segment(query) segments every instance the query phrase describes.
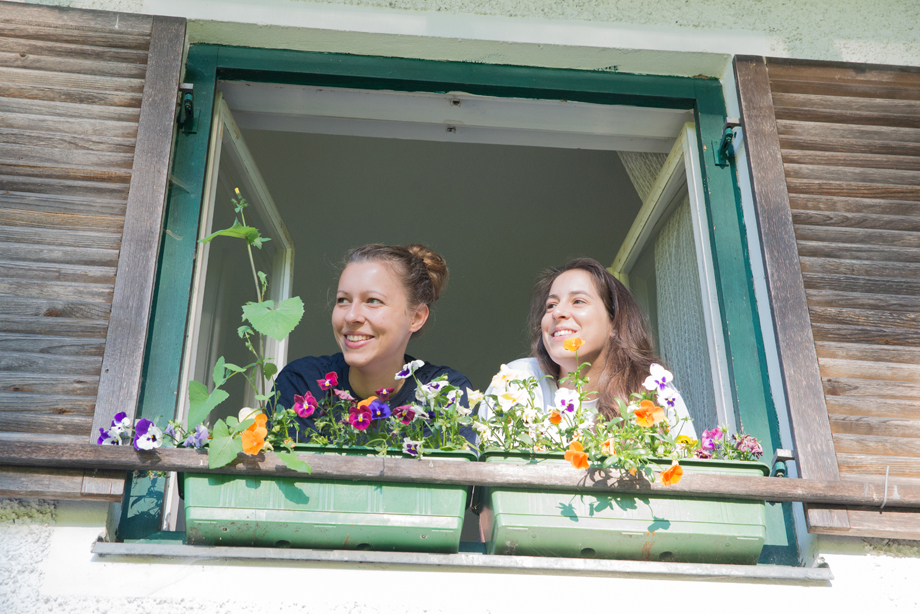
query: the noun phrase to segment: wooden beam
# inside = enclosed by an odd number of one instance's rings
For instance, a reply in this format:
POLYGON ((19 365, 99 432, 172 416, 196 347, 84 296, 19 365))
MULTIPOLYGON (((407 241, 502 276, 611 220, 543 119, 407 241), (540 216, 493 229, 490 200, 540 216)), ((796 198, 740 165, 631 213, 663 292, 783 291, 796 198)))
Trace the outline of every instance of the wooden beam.
MULTIPOLYGON (((798 254, 766 62, 761 56, 735 56, 734 67, 743 121, 743 133, 766 272, 783 381, 795 441, 797 466, 803 478, 834 482, 839 480, 836 459, 798 254)), ((806 510, 809 527, 822 527, 843 532, 849 528, 846 512, 826 509, 806 510)))
POLYGON ((47 444, 7 440, 0 449, 0 466, 6 466, 133 471, 170 471, 269 477, 297 477, 306 480, 317 479, 476 485, 481 486, 598 493, 616 492, 635 495, 664 494, 693 497, 816 503, 824 505, 878 507, 885 501, 887 508, 920 508, 920 486, 889 485, 886 502, 884 485, 879 483, 841 482, 807 479, 755 477, 700 474, 688 474, 676 485, 670 487, 648 482, 644 477, 621 476, 618 471, 583 471, 559 464, 521 465, 498 463, 461 462, 430 457, 419 459, 349 456, 301 453, 300 457, 311 465, 313 473, 306 474, 290 470, 272 452, 253 456, 240 455, 234 463, 218 469, 208 469, 206 452, 188 449, 162 448, 152 451, 138 451, 129 446, 100 446, 89 444, 47 444))

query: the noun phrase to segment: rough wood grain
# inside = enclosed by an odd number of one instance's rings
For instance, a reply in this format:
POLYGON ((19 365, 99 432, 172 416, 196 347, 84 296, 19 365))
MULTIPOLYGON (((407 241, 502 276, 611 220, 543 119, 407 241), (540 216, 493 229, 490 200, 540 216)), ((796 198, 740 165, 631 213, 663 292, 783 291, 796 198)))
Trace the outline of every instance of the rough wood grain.
POLYGON ((916 313, 882 311, 825 307, 810 307, 809 311, 813 323, 896 328, 902 328, 916 330, 920 330, 920 314, 916 313))
POLYGON ((920 237, 918 233, 886 230, 838 228, 815 226, 797 225, 794 230, 799 241, 824 241, 832 243, 849 243, 854 245, 854 249, 859 249, 858 245, 878 245, 888 247, 903 247, 916 249, 920 247, 920 237))
POLYGON ((915 346, 920 345, 920 334, 912 330, 866 327, 815 324, 813 328, 814 337, 816 341, 845 342, 855 342, 871 344, 898 346, 915 346))
MULTIPOLYGON (((897 382, 913 382, 920 383, 920 364, 904 364, 885 362, 875 362, 847 359, 821 358, 819 352, 819 365, 823 378, 848 378, 867 379, 897 382)), ((918 415, 920 415, 920 407, 918 407, 918 415)))
POLYGON ((882 98, 855 98, 847 97, 801 94, 787 94, 774 92, 772 97, 775 109, 786 108, 836 110, 842 111, 876 113, 911 115, 920 116, 920 102, 911 100, 897 100, 882 98))
POLYGON ((868 84, 889 84, 904 87, 920 87, 920 75, 916 68, 900 66, 896 67, 838 62, 809 61, 805 62, 780 58, 769 58, 769 73, 771 78, 817 82, 868 84))
POLYGON ((806 294, 809 306, 850 307, 856 309, 869 309, 912 312, 914 313, 920 311, 920 297, 902 296, 878 294, 871 294, 807 289, 806 294))
POLYGON ((908 201, 901 202, 888 200, 847 198, 819 195, 791 195, 790 200, 790 206, 795 210, 825 211, 855 213, 868 213, 880 215, 890 215, 916 217, 920 216, 920 203, 908 201))
POLYGON ((81 318, 49 317, 38 317, 11 315, 0 315, 0 332, 8 332, 26 334, 35 334, 76 337, 105 338, 109 324, 105 321, 94 321, 81 318))
MULTIPOLYGON (((888 263, 868 262, 860 260, 836 259, 804 257, 799 256, 803 273, 842 275, 866 277, 875 277, 915 279, 917 275, 918 264, 914 263, 906 263, 896 262, 888 263)), ((887 308, 879 305, 879 309, 887 308)))
POLYGON ((915 447, 920 448, 920 409, 917 410, 917 419, 882 418, 867 416, 830 415, 832 433, 859 436, 863 435, 890 438, 913 438, 915 447))
MULTIPOLYGON (((804 478, 837 482, 839 478, 812 332, 799 262, 780 145, 767 68, 764 58, 735 56, 734 68, 743 122, 743 131, 768 284, 784 384, 796 447, 798 469, 804 478)), ((806 510, 809 526, 843 530, 848 528, 845 512, 806 510)))
POLYGON ((127 198, 127 184, 121 184, 47 178, 42 178, 18 176, 0 175, 0 190, 22 191, 24 192, 77 195, 101 199, 114 199, 121 200, 127 198))
MULTIPOLYGON (((864 154, 875 154, 890 155, 892 151, 891 143, 883 139, 874 139, 827 138, 803 136, 792 136, 780 135, 779 139, 781 146, 784 150, 814 150, 819 151, 864 154)), ((898 143, 898 156, 920 156, 920 144, 898 143)))
MULTIPOLYGON (((817 240, 801 240, 797 241, 800 256, 809 256, 829 258, 847 258, 865 260, 903 262, 920 263, 920 248, 907 248, 899 246, 875 245, 861 245, 850 243, 829 241, 820 239, 827 237, 819 228, 809 228, 803 227, 799 229, 801 235, 813 234, 817 240)), ((855 236, 851 235, 837 237, 853 240, 855 236)))
MULTIPOLYGON (((40 164, 12 163, 0 158, 0 176, 13 177, 19 180, 26 178, 40 180, 54 180, 84 182, 93 182, 97 185, 102 184, 124 184, 125 188, 130 180, 130 170, 122 169, 108 169, 86 168, 68 164, 40 164)), ((125 190, 116 193, 127 195, 125 190)))
MULTIPOLYGON (((0 82, 0 96, 28 100, 41 100, 57 102, 69 102, 81 104, 97 104, 105 106, 128 107, 140 107, 141 96, 135 93, 107 92, 26 84, 17 84, 0 82)), ((15 117, 15 113, 10 115, 15 117)))
POLYGON ((45 27, 6 23, 0 22, 0 37, 11 38, 18 38, 90 46, 133 49, 146 51, 149 47, 149 35, 131 35, 90 30, 83 30, 65 29, 58 27, 45 27))
POLYGON ((101 358, 96 356, 76 356, 47 354, 31 352, 7 351, 0 355, 0 371, 13 372, 84 375, 93 376, 98 375, 101 364, 101 358))
POLYGON ((79 230, 100 231, 120 234, 123 230, 124 220, 122 216, 89 215, 76 213, 69 213, 47 212, 39 210, 30 210, 6 208, 0 210, 0 226, 14 226, 79 230))
POLYGON ((826 394, 853 397, 871 397, 882 399, 920 400, 920 384, 906 382, 902 382, 896 387, 887 382, 870 379, 848 378, 824 378, 824 386, 826 394))
POLYGON ((850 530, 847 534, 868 537, 891 539, 920 540, 920 516, 915 512, 894 508, 890 510, 887 506, 882 513, 877 509, 848 509, 848 519, 850 523, 850 530))
MULTIPOLYGON (((137 123, 139 116, 139 109, 118 107, 102 107, 94 105, 63 103, 48 101, 30 101, 26 110, 21 99, 0 97, 0 112, 9 113, 28 113, 34 115, 67 118, 76 118, 137 123)), ((0 66, 4 55, 0 54, 0 66)))
POLYGON ((920 293, 920 280, 883 278, 877 277, 869 278, 846 275, 822 274, 803 273, 803 277, 806 287, 810 289, 819 289, 849 292, 858 292, 881 295, 916 296, 920 293))
POLYGON ((0 154, 0 162, 7 165, 14 164, 61 164, 81 168, 95 168, 130 169, 133 164, 133 155, 124 153, 96 152, 83 150, 61 149, 53 149, 45 147, 39 147, 3 144, 0 154))
MULTIPOLYGON (((115 121, 80 118, 58 117, 21 112, 0 112, 0 127, 13 129, 50 132, 61 134, 91 135, 95 137, 110 137, 135 139, 137 132, 137 123, 130 121, 115 121)), ((29 100, 20 100, 24 110, 28 108, 29 100)), ((0 94, 5 87, 0 83, 0 94)), ((94 104, 90 100, 87 104, 94 104)))
POLYGON ((68 73, 61 70, 56 71, 36 70, 21 68, 9 68, 0 66, 0 83, 15 84, 35 84, 47 87, 54 87, 98 91, 125 92, 139 93, 143 91, 144 79, 90 75, 78 73, 68 73))
POLYGON ((838 228, 859 228, 879 230, 890 230, 910 232, 917 232, 920 228, 920 217, 910 217, 895 215, 880 215, 875 213, 865 212, 856 213, 842 212, 814 211, 793 210, 792 215, 795 225, 812 226, 822 226, 838 228))
POLYGON ((0 333, 0 352, 25 351, 36 353, 69 355, 74 356, 102 356, 104 351, 104 340, 66 337, 57 337, 42 335, 15 334, 11 333, 0 333))
POLYGON ((88 248, 100 250, 119 250, 121 246, 121 234, 114 233, 83 231, 68 231, 53 229, 19 228, 20 227, 2 226, 0 231, 5 242, 9 244, 14 243, 39 244, 51 246, 65 247, 88 248))
POLYGON ((17 210, 26 210, 36 212, 72 214, 83 216, 88 216, 88 212, 92 212, 91 216, 119 218, 123 219, 127 203, 116 201, 95 201, 75 196, 20 193, 14 192, 0 193, 0 208, 5 209, 10 212, 17 210))
POLYGON ((892 437, 875 435, 834 433, 834 439, 835 447, 838 454, 864 454, 868 455, 906 457, 920 457, 920 439, 903 437, 892 437))
POLYGON ((831 415, 849 415, 885 418, 892 418, 915 419, 917 414, 917 403, 912 401, 904 401, 884 399, 877 399, 867 402, 865 398, 832 396, 827 398, 827 407, 831 415))
POLYGON ((115 280, 115 267, 93 267, 82 265, 53 264, 29 262, 18 262, 0 259, 0 278, 16 278, 49 281, 62 281, 113 285, 115 280))
POLYGON ((783 149, 783 159, 785 164, 812 165, 838 167, 877 169, 889 169, 905 171, 920 171, 920 159, 914 156, 867 154, 783 149))
MULTIPOLYGON (((52 469, 44 469, 0 466, 0 497, 22 497, 26 495, 35 498, 58 500, 92 500, 92 497, 83 495, 84 470, 52 469)), ((95 500, 115 502, 122 502, 123 492, 115 496, 114 491, 109 496, 99 495, 95 500)))
POLYGON ((16 392, 46 394, 61 394, 95 396, 98 388, 98 376, 80 376, 51 373, 20 373, 0 372, 0 392, 16 392))
POLYGON ((784 166, 787 179, 793 178, 835 182, 854 183, 872 183, 892 185, 908 185, 915 186, 920 185, 920 172, 912 170, 898 170, 874 168, 850 167, 844 167, 810 164, 797 164, 785 162, 784 166))
POLYGON ((852 125, 864 125, 893 126, 909 128, 920 128, 920 116, 877 112, 854 111, 833 109, 799 108, 792 107, 776 107, 776 119, 787 120, 832 123, 852 125))
MULTIPOLYGON (((90 320, 107 321, 111 309, 109 304, 71 301, 64 301, 57 299, 51 299, 20 297, 4 296, 0 302, 0 314, 15 316, 38 316, 46 318, 70 318, 82 320, 90 320)), ((45 324, 52 324, 46 320, 45 324)))
POLYGON ((882 456, 871 454, 851 454, 843 453, 837 455, 838 466, 841 473, 856 474, 871 474, 884 476, 888 469, 890 477, 897 477, 920 478, 920 465, 914 457, 904 457, 882 456))
POLYGON ((168 185, 169 161, 173 137, 173 126, 185 36, 185 20, 156 17, 152 30, 149 61, 138 130, 138 140, 130 187, 127 212, 109 325, 109 334, 103 362, 92 432, 109 425, 113 416, 120 411, 126 411, 132 418, 137 405, 147 328, 151 305, 164 204, 168 185))
POLYGON ((914 365, 920 365, 920 347, 899 347, 877 346, 855 343, 832 343, 820 342, 816 344, 816 349, 819 359, 834 359, 838 358, 859 361, 906 363, 914 365))
POLYGON ((879 83, 858 83, 854 82, 844 83, 784 80, 771 78, 770 85, 772 90, 779 93, 786 93, 869 98, 884 98, 900 100, 920 100, 920 87, 904 87, 884 85, 879 83))
POLYGON ((146 73, 146 64, 101 61, 90 59, 82 59, 66 57, 57 57, 19 52, 12 52, 8 49, 14 46, 8 42, 0 53, 0 66, 41 70, 61 70, 72 73, 86 74, 132 78, 144 78, 146 73))
MULTIPOLYGON (((898 143, 897 155, 907 155, 901 149, 901 143, 914 145, 920 143, 920 129, 910 128, 875 126, 851 126, 843 124, 831 124, 795 121, 791 120, 776 120, 778 134, 783 136, 806 137, 814 139, 844 139, 848 141, 879 141, 888 143, 887 153, 894 153, 893 144, 898 143)), ((886 153, 873 151, 870 153, 886 153)))
POLYGON ((7 294, 20 297, 26 297, 94 302, 112 303, 113 286, 106 284, 87 284, 66 282, 28 281, 10 278, 0 278, 0 295, 7 294))
POLYGON ((66 9, 28 4, 12 4, 3 2, 4 11, 0 15, 0 21, 16 25, 39 26, 72 30, 88 30, 133 35, 149 35, 152 30, 153 17, 147 15, 80 9, 66 9))
POLYGON ((119 49, 79 45, 74 44, 0 37, 0 52, 7 52, 30 55, 45 56, 55 58, 71 58, 110 63, 123 63, 131 65, 146 65, 148 57, 147 52, 141 50, 119 49))
POLYGON ((0 126, 0 142, 8 144, 18 144, 36 146, 69 148, 81 150, 119 152, 133 155, 136 139, 132 137, 117 137, 86 135, 78 135, 59 133, 37 130, 7 128, 0 126))
POLYGON ((896 185, 886 185, 867 183, 828 183, 820 180, 789 178, 786 183, 790 194, 820 194, 845 197, 860 198, 873 198, 899 200, 916 201, 920 200, 920 186, 896 185))

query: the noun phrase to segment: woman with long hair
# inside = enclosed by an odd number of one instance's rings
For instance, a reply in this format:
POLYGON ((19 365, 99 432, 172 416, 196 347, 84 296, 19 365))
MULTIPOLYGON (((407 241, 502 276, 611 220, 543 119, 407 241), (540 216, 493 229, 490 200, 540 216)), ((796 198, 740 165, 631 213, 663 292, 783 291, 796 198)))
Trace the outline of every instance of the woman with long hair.
MULTIPOLYGON (((541 405, 552 404, 559 386, 573 387, 572 383, 562 381, 581 364, 591 363, 580 372, 588 381, 584 389, 589 395, 585 404, 608 420, 619 415, 618 398, 628 403, 632 393, 642 391, 652 363, 661 363, 655 354, 646 316, 626 287, 593 258, 577 258, 561 267, 550 269, 543 274, 534 288, 529 321, 532 357, 517 360, 508 364, 506 368, 540 379, 536 402, 541 405), (579 338, 583 343, 576 353, 565 348, 565 340, 579 338)), ((678 419, 689 417, 686 408, 680 399, 674 408, 678 419)), ((682 434, 696 437, 691 423, 686 422, 682 434)), ((480 416, 487 416, 488 408, 483 405, 479 412, 480 416)))

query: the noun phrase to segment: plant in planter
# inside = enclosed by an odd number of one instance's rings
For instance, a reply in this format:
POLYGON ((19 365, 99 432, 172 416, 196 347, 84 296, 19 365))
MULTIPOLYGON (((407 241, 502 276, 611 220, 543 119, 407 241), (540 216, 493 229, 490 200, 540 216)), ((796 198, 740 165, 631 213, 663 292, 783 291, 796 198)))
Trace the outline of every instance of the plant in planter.
MULTIPOLYGON (((750 462, 763 453, 759 444, 749 435, 728 435, 725 427, 705 431, 699 442, 680 434, 681 424, 669 418, 669 411, 678 400, 670 372, 654 364, 643 391, 620 403, 619 416, 605 421, 585 404, 583 364, 570 377, 575 389, 559 388, 553 407, 540 407, 534 402, 538 380, 504 369, 492 381, 492 393, 484 398, 492 410, 489 420, 474 420, 474 426, 482 438, 483 460, 490 462, 569 464, 578 469, 613 473, 626 481, 656 480, 665 486, 678 483, 685 471, 764 476, 769 470, 764 464, 750 462)), ((636 496, 493 489, 486 492, 482 523, 489 553, 703 562, 756 563, 765 538, 765 514, 762 502, 688 499, 675 496, 636 496)), ((571 339, 571 350, 576 352, 581 340, 571 339)))

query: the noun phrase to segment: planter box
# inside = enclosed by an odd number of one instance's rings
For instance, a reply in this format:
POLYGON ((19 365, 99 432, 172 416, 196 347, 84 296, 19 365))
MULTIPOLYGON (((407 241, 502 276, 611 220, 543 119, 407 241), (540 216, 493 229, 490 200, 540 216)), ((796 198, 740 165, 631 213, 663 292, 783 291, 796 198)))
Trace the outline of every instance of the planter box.
MULTIPOLYGON (((466 486, 425 485, 319 480, 307 477, 259 478, 186 473, 183 477, 187 543, 191 544, 428 552, 458 553, 462 525, 470 488, 466 486)), ((431 453, 427 455, 466 461, 475 460, 475 454, 461 453, 431 453)), ((367 450, 353 449, 325 450, 324 454, 368 454, 367 450)), ((302 451, 320 452, 314 448, 302 451)))
MULTIPOLYGON (((619 494, 595 495, 582 492, 563 493, 529 490, 487 489, 484 495, 484 510, 480 516, 488 554, 497 554, 740 564, 757 564, 765 539, 765 503, 756 501, 701 499, 671 496, 637 497, 619 494)), ((685 474, 701 472, 721 474, 758 476, 769 475, 769 468, 761 463, 694 460, 681 460, 685 474)), ((487 462, 540 463, 569 464, 557 454, 486 452, 481 457, 487 462)), ((669 460, 660 467, 669 466, 669 460)))

